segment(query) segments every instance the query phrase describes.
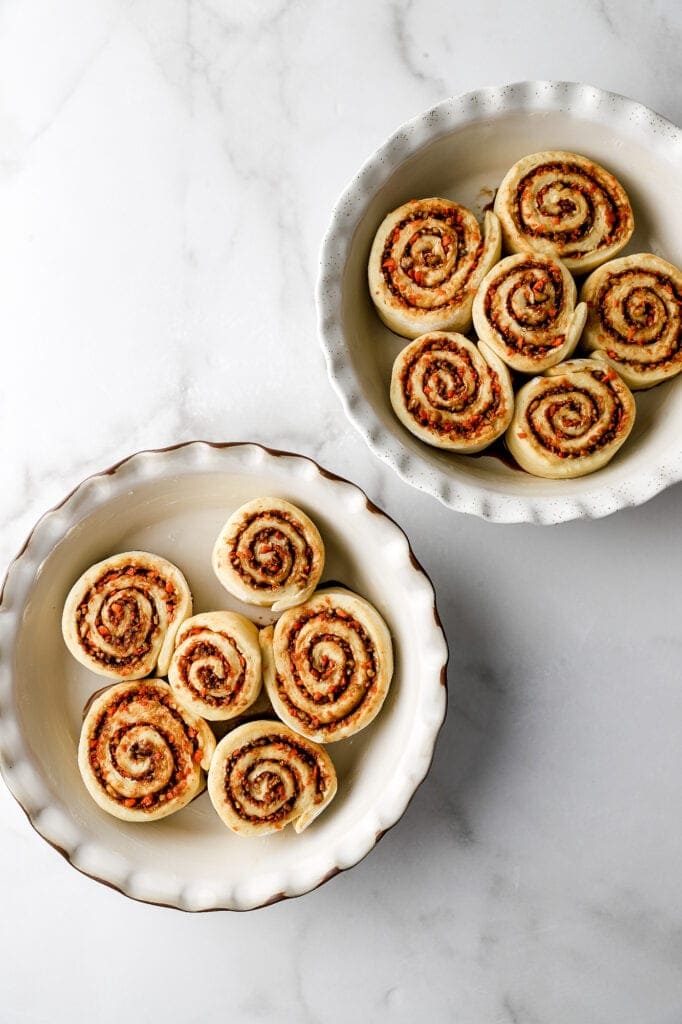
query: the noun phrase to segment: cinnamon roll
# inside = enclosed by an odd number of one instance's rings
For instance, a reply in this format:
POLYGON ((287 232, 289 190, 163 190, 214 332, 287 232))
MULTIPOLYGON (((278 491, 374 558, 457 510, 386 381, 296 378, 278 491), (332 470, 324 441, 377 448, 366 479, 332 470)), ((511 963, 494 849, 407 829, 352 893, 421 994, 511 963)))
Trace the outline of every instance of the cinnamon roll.
POLYGON ((501 249, 500 225, 494 213, 486 211, 482 235, 475 216, 468 209, 447 199, 428 198, 410 201, 388 215, 379 227, 372 246, 368 269, 370 294, 381 318, 390 329, 407 338, 415 338, 429 331, 443 330, 466 331, 470 326, 473 297, 482 278, 499 258, 501 249))
POLYGON ((482 341, 478 346, 459 333, 432 332, 413 341, 400 352, 393 366, 390 393, 391 404, 398 418, 414 435, 433 446, 461 453, 475 453, 485 448, 504 433, 511 419, 514 406, 514 397, 510 375, 506 366, 491 348, 482 341))
POLYGON ((329 743, 351 736, 370 724, 379 712, 387 695, 393 671, 393 657, 390 633, 382 617, 367 600, 345 589, 333 587, 318 592, 306 603, 284 613, 275 625, 261 631, 264 680, 275 713, 298 733, 312 740, 329 743))
POLYGON ((146 552, 132 551, 110 557, 89 568, 73 585, 63 609, 62 629, 65 642, 73 656, 86 667, 103 676, 112 678, 139 679, 156 670, 162 675, 168 670, 175 636, 180 625, 192 613, 192 598, 187 582, 178 568, 163 558, 146 552))
POLYGON ((243 505, 231 515, 217 539, 213 553, 213 568, 222 585, 236 597, 246 602, 280 611, 305 601, 317 586, 324 567, 324 546, 317 527, 299 508, 284 499, 267 497, 253 500, 243 505))
POLYGON ((78 752, 79 769, 89 793, 104 811, 126 821, 150 821, 165 817, 187 805, 205 786, 205 778, 215 747, 215 740, 209 726, 178 703, 167 683, 159 679, 145 679, 138 681, 114 684, 93 700, 87 712, 82 727, 78 752))
POLYGON ((576 347, 584 327, 587 310, 583 302, 576 306, 576 286, 570 273, 560 262, 549 257, 531 253, 521 253, 503 259, 484 278, 474 300, 473 311, 474 326, 479 339, 487 343, 508 366, 523 373, 539 373, 568 358, 576 347))
POLYGON ((210 720, 227 720, 242 714, 258 697, 262 686, 261 658, 257 626, 244 616, 226 610, 195 615, 183 623, 178 632, 169 671, 169 682, 177 699, 195 714, 210 720))
POLYGON ((580 273, 590 271, 610 259, 626 245, 634 230, 634 219, 629 200, 622 186, 612 174, 590 159, 570 152, 548 151, 528 155, 517 162, 506 174, 496 195, 494 208, 499 218, 506 249, 515 253, 529 250, 560 259, 571 272, 580 273))
POLYGON ((633 426, 635 417, 635 401, 629 389, 608 365, 595 359, 575 359, 551 368, 543 376, 535 377, 517 392, 514 416, 506 435, 506 443, 511 453, 522 468, 536 476, 551 478, 565 478, 586 475, 606 465, 626 440, 633 426))
POLYGON ((580 298, 588 304, 588 314, 583 344, 587 351, 599 350, 607 361, 633 390, 648 388, 679 373, 682 368, 682 272, 658 256, 648 253, 642 253, 613 260, 592 273, 584 283, 580 298))
POLYGON ((213 805, 224 824, 240 835, 260 836, 275 832, 292 822, 296 832, 300 833, 325 809, 336 793, 337 783, 334 765, 325 750, 279 722, 255 721, 238 727, 224 737, 217 746, 208 777, 208 792, 213 805))

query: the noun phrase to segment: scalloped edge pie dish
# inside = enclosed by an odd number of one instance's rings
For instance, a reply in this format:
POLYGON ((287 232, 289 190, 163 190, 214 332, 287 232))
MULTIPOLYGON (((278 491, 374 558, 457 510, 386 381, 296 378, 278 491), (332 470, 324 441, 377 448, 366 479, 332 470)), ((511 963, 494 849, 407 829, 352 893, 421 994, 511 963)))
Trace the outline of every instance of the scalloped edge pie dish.
POLYGON ((642 503, 682 478, 682 375, 653 392, 638 392, 638 419, 631 439, 610 465, 592 475, 568 481, 544 481, 513 469, 494 457, 453 456, 418 442, 392 415, 388 399, 391 360, 406 342, 383 327, 371 304, 366 283, 366 264, 373 235, 386 213, 414 196, 440 194, 469 206, 480 216, 500 180, 501 170, 526 153, 555 147, 582 151, 607 165, 634 195, 635 218, 643 227, 622 253, 641 251, 643 244, 674 263, 682 263, 682 185, 682 130, 645 106, 617 94, 579 83, 539 81, 484 88, 449 99, 405 123, 367 160, 339 198, 321 247, 317 292, 318 330, 331 383, 348 417, 372 451, 408 483, 436 497, 447 507, 500 523, 530 522, 552 524, 579 518, 596 518, 642 503))
POLYGON ((398 820, 429 769, 446 709, 447 648, 431 583, 412 552, 404 532, 355 485, 331 473, 306 456, 277 451, 251 442, 218 443, 194 441, 164 449, 137 453, 83 482, 40 520, 8 570, 0 598, 0 765, 6 784, 36 830, 78 870, 136 900, 191 911, 252 909, 312 890, 363 858, 398 820), (222 591, 203 555, 211 548, 216 523, 248 491, 258 492, 266 484, 320 517, 323 535, 330 536, 333 567, 361 585, 387 612, 400 662, 385 709, 351 749, 339 752, 345 784, 328 810, 308 832, 251 840, 232 836, 213 815, 205 793, 193 804, 164 821, 127 825, 103 813, 86 794, 76 768, 76 748, 83 694, 99 689, 103 680, 74 663, 56 632, 66 578, 76 577, 95 550, 105 549, 125 533, 147 534, 188 566, 190 587, 198 583, 199 603, 210 603, 222 591), (375 561, 371 575, 358 563, 370 543, 375 561), (41 679, 40 659, 68 678, 41 679), (27 642, 31 626, 45 633, 27 642), (47 749, 36 752, 39 737, 46 737, 47 749))

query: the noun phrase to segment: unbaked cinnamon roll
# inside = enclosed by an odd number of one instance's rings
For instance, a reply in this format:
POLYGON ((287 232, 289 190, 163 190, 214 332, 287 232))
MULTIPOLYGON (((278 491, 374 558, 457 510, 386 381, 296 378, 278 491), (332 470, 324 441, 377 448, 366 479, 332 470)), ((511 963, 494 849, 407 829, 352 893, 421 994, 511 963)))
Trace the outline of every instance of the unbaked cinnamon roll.
POLYGON ((570 152, 548 151, 528 155, 517 162, 505 175, 495 198, 494 208, 499 218, 506 248, 515 253, 530 250, 559 259, 575 274, 590 271, 610 259, 626 245, 634 230, 634 219, 629 200, 622 186, 612 174, 590 159, 570 152))
POLYGON ((224 737, 217 746, 208 777, 208 792, 214 807, 224 824, 242 836, 260 836, 279 831, 291 822, 299 834, 325 809, 336 793, 337 783, 334 765, 325 750, 279 722, 255 721, 238 727, 224 737))
POLYGON ((243 505, 231 515, 217 539, 213 553, 213 568, 222 585, 236 597, 246 602, 280 611, 305 601, 317 586, 324 567, 324 546, 318 529, 305 513, 287 500, 268 497, 253 500, 243 505))
POLYGON ((682 370, 682 272, 658 256, 648 253, 642 253, 613 260, 592 273, 583 285, 580 298, 588 304, 588 317, 582 343, 587 351, 599 350, 632 390, 645 389, 674 376, 682 370))
POLYGON ((311 740, 328 743, 343 739, 356 733, 370 724, 379 712, 387 695, 393 671, 393 655, 390 633, 382 617, 367 600, 343 588, 330 587, 317 593, 306 603, 284 613, 275 625, 261 631, 264 683, 276 714, 297 732, 311 740))
POLYGON ((566 478, 586 475, 606 465, 626 440, 633 426, 635 417, 635 401, 629 389, 608 365, 595 359, 575 359, 551 368, 543 376, 535 377, 517 392, 514 416, 506 435, 507 446, 519 465, 533 475, 549 478, 566 478))
POLYGON ((166 682, 158 679, 145 679, 139 681, 115 684, 104 691, 91 704, 82 725, 78 754, 79 769, 89 793, 102 809, 116 817, 128 821, 150 821, 165 817, 185 807, 205 786, 205 778, 215 747, 215 739, 207 724, 179 704, 166 682))
POLYGON ((147 552, 133 551, 113 556, 91 567, 76 581, 67 598, 62 615, 62 631, 67 647, 79 662, 100 675, 112 678, 139 679, 156 670, 163 675, 168 669, 175 636, 180 625, 192 613, 192 598, 187 582, 178 568, 164 558, 147 552))
POLYGON ((468 209, 447 199, 429 198, 410 201, 388 215, 379 227, 370 254, 368 273, 370 293, 381 318, 390 329, 407 338, 415 338, 429 331, 443 330, 466 331, 470 326, 473 297, 482 278, 499 258, 501 249, 501 235, 498 219, 491 211, 486 212, 482 235, 475 216, 468 209))
POLYGON ((475 297, 473 308, 473 321, 478 338, 488 344, 509 367, 524 373, 539 373, 568 358, 576 347, 584 327, 587 309, 583 303, 576 306, 576 287, 570 272, 558 261, 538 254, 523 253, 504 258, 484 278, 475 297))
POLYGON ((509 370, 494 351, 483 342, 478 345, 457 333, 432 332, 413 341, 400 352, 393 366, 390 393, 391 404, 400 421, 416 436, 431 445, 456 452, 471 454, 484 449, 504 433, 511 419, 514 406, 514 396, 509 370))
POLYGON ((195 615, 183 623, 178 632, 169 671, 169 682, 177 699, 195 714, 209 720, 227 720, 242 714, 258 697, 262 686, 261 657, 257 627, 246 617, 226 610, 195 615))

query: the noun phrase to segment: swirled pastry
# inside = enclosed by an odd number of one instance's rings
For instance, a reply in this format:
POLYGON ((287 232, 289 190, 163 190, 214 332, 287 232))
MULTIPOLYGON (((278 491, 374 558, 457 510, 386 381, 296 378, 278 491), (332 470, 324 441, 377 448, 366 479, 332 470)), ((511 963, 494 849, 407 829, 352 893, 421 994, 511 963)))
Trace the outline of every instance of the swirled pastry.
POLYGON ((213 553, 213 568, 222 585, 237 598, 255 605, 272 607, 273 611, 280 611, 305 601, 317 586, 324 567, 324 546, 317 527, 299 508, 284 499, 267 497, 253 500, 241 506, 231 515, 217 539, 213 553))
POLYGON ((474 327, 480 340, 488 344, 509 367, 524 373, 539 373, 568 358, 576 348, 584 326, 587 311, 583 302, 576 307, 576 287, 571 275, 559 261, 538 254, 522 253, 502 259, 484 278, 475 297, 473 308, 474 327))
POLYGON ((442 330, 465 331, 470 327, 473 297, 482 278, 499 258, 501 249, 501 233, 497 217, 490 210, 485 214, 483 235, 473 214, 463 206, 441 197, 410 201, 388 215, 379 227, 372 246, 368 269, 370 294, 381 318, 390 329, 407 338, 415 338, 429 331, 442 330))
POLYGON ((635 402, 629 389, 608 365, 595 359, 575 359, 551 368, 543 376, 535 377, 517 392, 514 416, 506 435, 507 446, 519 465, 533 475, 549 478, 565 478, 586 475, 606 465, 628 437, 635 420, 635 402))
POLYGON ((515 253, 529 250, 560 259, 571 272, 580 273, 590 271, 610 259, 626 245, 634 230, 634 218, 628 198, 622 186, 610 172, 586 157, 564 151, 546 151, 523 157, 507 172, 496 195, 494 207, 501 223, 504 242, 508 250, 515 253))
POLYGON ((264 835, 280 830, 292 822, 297 833, 302 832, 326 807, 336 793, 337 781, 333 763, 323 748, 301 736, 279 722, 255 721, 238 727, 224 737, 217 746, 208 777, 209 795, 215 809, 225 825, 241 835, 252 836, 264 835))
POLYGON ((679 373, 682 368, 682 272, 656 255, 644 253, 624 257, 611 261, 592 273, 584 283, 580 298, 588 304, 588 316, 582 345, 589 351, 598 350, 633 390, 648 388, 679 373))
POLYGON ((86 571, 72 587, 63 609, 62 630, 67 647, 79 662, 100 675, 112 678, 139 679, 156 670, 163 675, 168 669, 175 636, 180 625, 192 613, 192 598, 187 582, 178 568, 163 558, 146 552, 133 551, 119 554, 98 563, 86 571))
POLYGON ((393 672, 393 657, 390 633, 382 617, 367 600, 343 588, 328 588, 317 593, 303 605, 286 611, 274 626, 261 631, 264 680, 267 691, 276 714, 294 730, 311 740, 328 743, 351 736, 367 726, 378 714, 386 697, 393 672))
POLYGON ((196 714, 210 720, 227 720, 242 714, 258 697, 262 686, 261 657, 257 627, 245 616, 227 611, 196 614, 182 624, 177 634, 169 671, 169 681, 177 700, 196 714))
POLYGON ((477 345, 459 333, 431 332, 411 342, 398 355, 393 366, 390 393, 391 404, 400 421, 417 437, 436 447, 462 453, 475 453, 487 447, 506 430, 513 413, 514 397, 510 375, 506 366, 493 350, 483 342, 477 345))
POLYGON ((101 808, 116 817, 128 821, 150 821, 165 817, 187 805, 205 786, 203 770, 208 770, 216 742, 208 725, 177 702, 168 684, 160 679, 145 679, 139 681, 113 684, 92 702, 82 725, 78 754, 79 769, 90 795, 101 808))

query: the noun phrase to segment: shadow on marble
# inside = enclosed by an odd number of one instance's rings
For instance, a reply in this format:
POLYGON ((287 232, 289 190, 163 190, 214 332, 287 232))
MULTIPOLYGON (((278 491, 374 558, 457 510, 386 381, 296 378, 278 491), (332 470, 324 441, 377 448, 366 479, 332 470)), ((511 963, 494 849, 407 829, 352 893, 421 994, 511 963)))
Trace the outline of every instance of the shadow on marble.
MULTIPOLYGON (((492 611, 483 586, 468 592, 451 570, 427 566, 437 591, 438 604, 450 651, 448 679, 448 712, 438 740, 432 769, 407 812, 411 827, 427 833, 436 819, 450 818, 450 831, 458 843, 468 844, 475 840, 475 819, 484 814, 488 780, 494 788, 495 775, 523 756, 523 750, 511 749, 519 740, 511 737, 510 721, 526 712, 534 697, 526 688, 526 664, 533 661, 533 635, 528 632, 528 663, 519 654, 518 637, 514 636, 510 617, 499 611, 505 601, 497 601, 497 612, 492 611)), ((555 527, 500 527, 479 523, 473 531, 477 543, 484 544, 489 530, 493 532, 489 547, 497 547, 495 531, 501 531, 524 553, 545 565, 552 563, 557 578, 585 557, 588 550, 596 573, 615 573, 609 584, 614 594, 623 593, 624 581, 652 562, 665 563, 666 551, 682 547, 682 482, 666 490, 647 503, 599 521, 578 521, 555 527)))

